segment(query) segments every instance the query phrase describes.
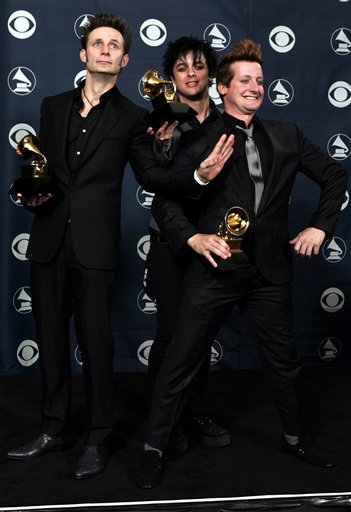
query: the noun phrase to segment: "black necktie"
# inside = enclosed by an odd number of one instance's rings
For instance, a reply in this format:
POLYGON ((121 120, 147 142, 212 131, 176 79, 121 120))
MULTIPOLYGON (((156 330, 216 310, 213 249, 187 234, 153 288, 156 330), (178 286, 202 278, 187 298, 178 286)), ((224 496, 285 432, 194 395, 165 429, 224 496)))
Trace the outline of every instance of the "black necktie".
POLYGON ((244 132, 246 135, 245 147, 249 173, 255 185, 255 198, 254 209, 255 213, 257 213, 264 187, 264 185, 261 164, 259 153, 252 134, 254 125, 252 123, 249 128, 243 128, 237 125, 236 127, 244 132))

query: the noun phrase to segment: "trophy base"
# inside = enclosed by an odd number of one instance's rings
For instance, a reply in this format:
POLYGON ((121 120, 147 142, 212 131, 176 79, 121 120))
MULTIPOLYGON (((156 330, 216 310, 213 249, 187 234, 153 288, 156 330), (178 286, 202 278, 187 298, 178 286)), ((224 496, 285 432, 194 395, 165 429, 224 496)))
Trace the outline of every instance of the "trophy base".
POLYGON ((10 188, 8 192, 9 195, 16 195, 20 194, 24 198, 30 198, 39 195, 39 194, 44 195, 51 193, 53 195, 58 192, 57 186, 53 180, 49 177, 40 177, 36 178, 32 177, 23 177, 14 181, 10 188))
POLYGON ((155 110, 150 113, 149 118, 149 125, 156 131, 166 120, 169 124, 176 120, 178 121, 180 125, 197 115, 197 112, 193 108, 188 105, 184 103, 176 102, 169 102, 165 103, 161 106, 154 105, 155 110))
POLYGON ((241 269, 249 267, 249 261, 245 253, 241 251, 242 252, 238 252, 232 253, 231 257, 225 260, 221 258, 218 264, 217 271, 220 272, 232 271, 241 269))
POLYGON ((231 271, 241 269, 249 266, 249 262, 248 258, 241 248, 242 238, 234 238, 236 239, 226 240, 226 243, 230 246, 231 257, 225 260, 223 259, 220 260, 218 266, 218 271, 220 272, 227 271, 231 271))

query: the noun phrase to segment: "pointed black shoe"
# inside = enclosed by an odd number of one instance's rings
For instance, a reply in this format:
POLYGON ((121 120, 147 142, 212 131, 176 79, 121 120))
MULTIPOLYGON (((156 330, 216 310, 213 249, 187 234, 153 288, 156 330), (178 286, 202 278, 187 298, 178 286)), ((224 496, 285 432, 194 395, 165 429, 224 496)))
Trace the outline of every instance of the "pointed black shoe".
POLYGON ((228 429, 217 424, 209 417, 205 415, 198 415, 189 419, 186 424, 190 431, 201 444, 205 446, 220 447, 227 446, 231 444, 231 436, 228 429))
POLYGON ((155 450, 144 450, 142 456, 140 465, 137 477, 137 483, 138 487, 145 489, 150 489, 156 487, 160 483, 163 469, 163 463, 162 456, 155 450))
POLYGON ((336 460, 329 454, 321 451, 316 448, 311 442, 308 438, 300 440, 297 444, 293 445, 289 444, 286 440, 284 434, 281 439, 281 446, 283 451, 291 454, 303 461, 309 464, 320 467, 332 467, 337 464, 336 460))
POLYGON ((84 449, 83 453, 77 464, 74 474, 74 478, 79 479, 86 479, 94 476, 100 473, 104 470, 108 456, 108 450, 105 446, 91 445, 86 445, 84 449))
POLYGON ((42 434, 32 442, 25 445, 16 449, 11 450, 7 452, 7 458, 13 460, 27 460, 39 457, 45 454, 53 451, 66 449, 72 447, 73 445, 72 439, 65 437, 60 437, 50 436, 47 434, 42 434))

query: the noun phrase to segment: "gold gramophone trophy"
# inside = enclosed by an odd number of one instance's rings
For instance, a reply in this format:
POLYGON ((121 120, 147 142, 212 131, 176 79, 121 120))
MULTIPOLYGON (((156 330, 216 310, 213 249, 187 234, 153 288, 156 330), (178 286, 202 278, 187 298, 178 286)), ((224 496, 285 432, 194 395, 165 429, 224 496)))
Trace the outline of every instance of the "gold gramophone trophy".
POLYGON ((27 135, 21 139, 16 148, 16 155, 23 160, 24 160, 34 157, 30 164, 21 167, 22 173, 22 177, 14 181, 8 192, 11 195, 20 195, 25 198, 30 198, 40 194, 43 195, 50 193, 54 194, 58 190, 53 180, 48 174, 48 164, 47 159, 43 153, 38 148, 38 143, 37 138, 33 135, 27 135))
POLYGON ((176 120, 181 124, 193 117, 197 115, 196 111, 186 103, 182 103, 176 100, 176 88, 174 83, 163 79, 156 70, 151 69, 146 72, 142 79, 144 94, 150 99, 154 109, 150 114, 149 119, 149 124, 155 131, 167 120, 169 124, 176 120))
POLYGON ((221 271, 235 270, 248 265, 249 261, 247 256, 241 248, 242 241, 243 241, 242 237, 249 227, 249 218, 247 212, 242 207, 236 206, 232 206, 226 213, 223 221, 219 226, 217 234, 219 236, 229 245, 231 254, 232 256, 226 260, 221 259, 218 266, 218 270, 221 271))

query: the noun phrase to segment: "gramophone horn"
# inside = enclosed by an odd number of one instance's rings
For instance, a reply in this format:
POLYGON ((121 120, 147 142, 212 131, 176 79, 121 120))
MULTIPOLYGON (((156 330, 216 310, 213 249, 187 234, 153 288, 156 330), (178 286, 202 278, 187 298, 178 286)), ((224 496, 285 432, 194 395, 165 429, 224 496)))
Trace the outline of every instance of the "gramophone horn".
POLYGON ((38 142, 36 137, 33 135, 25 135, 20 141, 17 146, 16 151, 16 155, 22 159, 27 159, 33 156, 38 156, 43 159, 43 163, 47 163, 47 160, 44 154, 39 150, 37 146, 38 142))
POLYGON ((142 79, 144 92, 148 97, 153 98, 160 93, 163 92, 168 95, 167 100, 170 101, 174 98, 176 91, 175 84, 171 81, 165 80, 158 74, 157 70, 151 70, 153 69, 147 71, 144 75, 142 79))

